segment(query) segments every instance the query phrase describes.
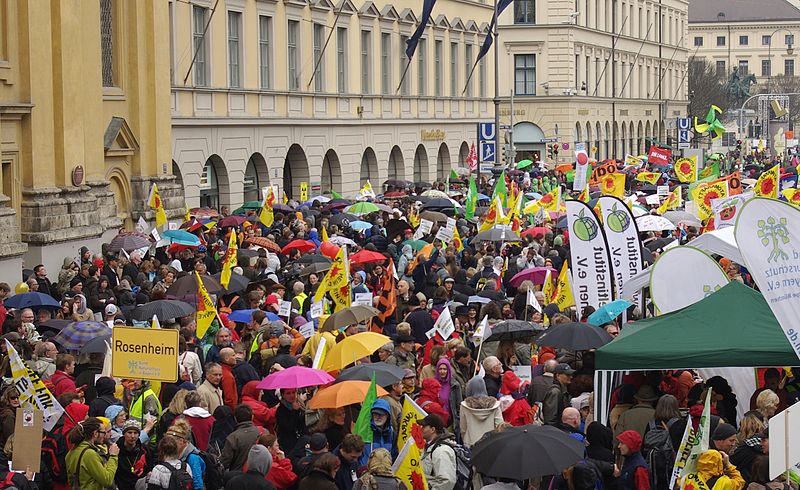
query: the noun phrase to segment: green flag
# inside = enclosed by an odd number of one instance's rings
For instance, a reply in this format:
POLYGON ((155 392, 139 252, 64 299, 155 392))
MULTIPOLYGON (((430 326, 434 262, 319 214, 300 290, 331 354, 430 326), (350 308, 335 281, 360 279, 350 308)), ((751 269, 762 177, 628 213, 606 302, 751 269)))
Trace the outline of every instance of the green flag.
POLYGON ((449 178, 452 180, 459 180, 459 177, 455 170, 451 169, 450 176, 449 178))
POLYGON ((373 372, 371 383, 361 407, 359 414, 354 427, 352 433, 360 436, 365 443, 373 443, 373 432, 371 426, 372 410, 372 406, 377 398, 376 381, 374 372, 373 372))
POLYGON ((709 178, 710 177, 715 179, 720 177, 719 161, 714 161, 711 165, 707 166, 699 171, 698 178, 701 179, 709 178))
POLYGON ((475 216, 475 211, 477 203, 477 196, 478 192, 477 187, 474 176, 470 176, 469 182, 469 186, 466 198, 465 207, 465 216, 468 220, 475 216))
POLYGON ((507 205, 507 195, 508 193, 506 185, 505 176, 504 170, 500 175, 495 185, 494 191, 492 197, 492 201, 496 196, 500 198, 502 203, 505 208, 507 205))
POLYGON ((331 190, 331 194, 332 198, 337 199, 342 199, 342 195, 341 195, 337 192, 333 190, 331 190))

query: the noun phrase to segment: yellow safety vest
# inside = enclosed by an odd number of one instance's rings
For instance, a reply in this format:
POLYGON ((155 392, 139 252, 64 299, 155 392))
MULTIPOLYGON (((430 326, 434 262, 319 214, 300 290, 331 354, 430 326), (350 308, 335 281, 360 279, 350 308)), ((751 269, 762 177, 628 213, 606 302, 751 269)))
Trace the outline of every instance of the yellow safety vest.
POLYGON ((305 292, 302 292, 294 297, 294 299, 298 301, 299 306, 298 309, 298 314, 303 316, 303 312, 304 304, 308 296, 305 292))
MULTIPOLYGON (((162 410, 161 404, 156 394, 152 389, 148 388, 130 404, 129 418, 141 421, 144 426, 143 419, 143 400, 150 396, 155 398, 157 405, 158 412, 155 416, 160 417, 162 410)), ((151 441, 155 441, 155 430, 152 435, 150 434, 151 441)))

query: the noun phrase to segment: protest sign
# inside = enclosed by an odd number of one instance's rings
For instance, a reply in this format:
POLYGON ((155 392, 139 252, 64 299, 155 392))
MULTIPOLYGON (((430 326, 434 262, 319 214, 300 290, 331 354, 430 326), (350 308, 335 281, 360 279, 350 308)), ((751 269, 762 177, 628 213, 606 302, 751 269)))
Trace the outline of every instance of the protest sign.
POLYGON ((178 378, 178 342, 179 331, 172 329, 146 329, 129 327, 115 326, 112 331, 112 376, 119 378, 154 380, 169 382, 175 382, 178 378))
POLYGON ((42 457, 41 449, 43 432, 43 426, 42 411, 31 408, 17 408, 14 431, 13 450, 13 454, 11 464, 11 469, 17 471, 25 471, 29 469, 36 474, 40 471, 40 464, 42 457))
POLYGON ((567 200, 566 204, 568 228, 570 233, 570 261, 573 275, 572 279, 573 295, 578 311, 582 311, 587 306, 598 308, 613 300, 612 277, 611 261, 605 236, 597 217, 591 207, 580 201, 572 200, 567 200))
POLYGON ((355 293, 353 302, 352 303, 353 305, 357 305, 372 306, 372 300, 373 298, 372 293, 355 293))
POLYGON ((419 226, 415 232, 414 239, 419 240, 430 232, 433 226, 433 222, 429 220, 422 218, 420 222, 419 226))
POLYGON ((616 162, 610 162, 605 164, 595 167, 592 173, 590 180, 590 185, 599 185, 603 178, 618 171, 616 162))
POLYGON ((314 334, 315 330, 313 321, 305 323, 298 328, 298 332, 305 338, 310 338, 314 334))
POLYGON ((25 364, 11 343, 6 339, 6 344, 13 380, 13 384, 19 393, 20 407, 39 409, 43 414, 43 429, 50 431, 56 425, 64 410, 55 397, 44 384, 38 374, 25 364))
POLYGON ((800 402, 769 418, 769 478, 774 479, 800 462, 800 440, 796 436, 800 430, 800 402))
POLYGON ((289 317, 291 313, 291 301, 281 301, 279 308, 278 315, 286 318, 290 318, 289 317))
MULTIPOLYGON (((605 233, 611 259, 616 297, 621 297, 623 285, 632 277, 639 273, 643 268, 642 248, 639 241, 638 231, 635 219, 629 207, 622 201, 617 198, 609 196, 601 196, 598 200, 598 205, 601 210, 605 233)), ((639 293, 637 293, 632 300, 635 305, 641 306, 639 293)))

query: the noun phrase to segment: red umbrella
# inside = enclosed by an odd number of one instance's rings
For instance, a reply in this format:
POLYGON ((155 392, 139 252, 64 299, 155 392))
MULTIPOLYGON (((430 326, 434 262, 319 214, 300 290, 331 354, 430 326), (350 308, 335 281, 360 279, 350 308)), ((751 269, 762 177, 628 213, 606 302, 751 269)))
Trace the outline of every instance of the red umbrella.
POLYGON ((386 256, 380 253, 367 250, 363 250, 349 257, 350 263, 354 265, 372 262, 383 262, 387 260, 386 256))
POLYGON ((231 215, 223 218, 217 222, 217 226, 221 228, 228 227, 233 227, 238 226, 245 222, 246 218, 240 215, 231 215))
POLYGON ((389 197, 387 198, 396 197, 402 197, 406 196, 406 192, 396 191, 391 191, 384 194, 384 197, 389 197))
POLYGON ((287 255, 290 251, 294 250, 298 250, 302 253, 305 253, 315 249, 316 245, 312 242, 304 240, 297 239, 292 241, 282 248, 281 253, 287 255))
POLYGON ((533 236, 542 236, 542 237, 546 235, 546 233, 553 231, 546 227, 534 227, 526 230, 521 233, 520 236, 532 235, 533 236))
POLYGON ((543 284, 548 270, 551 274, 551 277, 555 277, 559 272, 550 267, 533 267, 522 271, 513 276, 510 282, 511 286, 518 287, 524 280, 530 280, 535 284, 543 284))

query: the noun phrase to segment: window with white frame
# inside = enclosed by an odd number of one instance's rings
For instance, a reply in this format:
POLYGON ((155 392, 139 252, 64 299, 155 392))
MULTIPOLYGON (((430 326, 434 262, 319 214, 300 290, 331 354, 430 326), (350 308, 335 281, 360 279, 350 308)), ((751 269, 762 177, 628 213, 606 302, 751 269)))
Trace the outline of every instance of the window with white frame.
MULTIPOLYGON (((400 52, 399 73, 401 77, 406 73, 406 68, 409 62, 406 51, 407 44, 409 37, 401 34, 400 39, 400 52)), ((401 95, 409 95, 409 80, 407 75, 403 80, 401 85, 400 90, 401 95)))
POLYGON ((289 90, 296 90, 299 88, 298 67, 298 59, 299 55, 298 51, 299 33, 299 21, 293 20, 289 20, 287 26, 287 66, 288 86, 289 90))
POLYGON ((371 90, 371 44, 372 40, 371 35, 371 31, 367 30, 361 30, 361 90, 362 94, 369 94, 371 90))
POLYGON ((324 89, 324 61, 322 58, 323 47, 326 35, 324 25, 315 23, 313 26, 313 61, 316 67, 314 74, 314 88, 316 92, 322 92, 324 89))
POLYGON ((465 44, 465 71, 466 93, 466 97, 472 97, 472 82, 470 78, 471 71, 472 65, 472 58, 473 46, 470 44, 465 44))
POLYGON ((272 32, 272 19, 268 16, 261 15, 259 18, 259 61, 260 87, 263 89, 269 89, 271 86, 271 56, 270 47, 272 32))
POLYGON ((515 56, 515 95, 536 95, 536 77, 535 54, 519 54, 515 56))
POLYGON ((427 43, 425 38, 420 38, 415 52, 418 62, 418 95, 423 96, 427 94, 427 43))
POLYGON ((194 64, 194 81, 196 86, 207 86, 209 82, 208 77, 209 72, 207 52, 208 50, 208 38, 205 34, 205 29, 208 13, 208 8, 193 5, 193 45, 195 53, 194 64))
POLYGON ((443 41, 439 40, 435 40, 434 47, 434 68, 435 96, 439 97, 443 95, 443 41))
POLYGON ((386 95, 391 93, 391 33, 383 32, 381 34, 381 90, 382 94, 386 95))
POLYGON ((459 44, 456 42, 451 42, 450 55, 450 77, 451 79, 450 96, 455 97, 459 95, 458 85, 459 57, 459 44))
POLYGON ((241 45, 240 41, 241 23, 241 13, 234 11, 228 11, 228 53, 229 75, 229 86, 235 88, 241 87, 241 71, 242 69, 240 61, 241 57, 241 45))
POLYGON ((337 84, 338 92, 342 94, 347 92, 347 81, 346 77, 347 73, 347 28, 341 27, 337 27, 337 84))

